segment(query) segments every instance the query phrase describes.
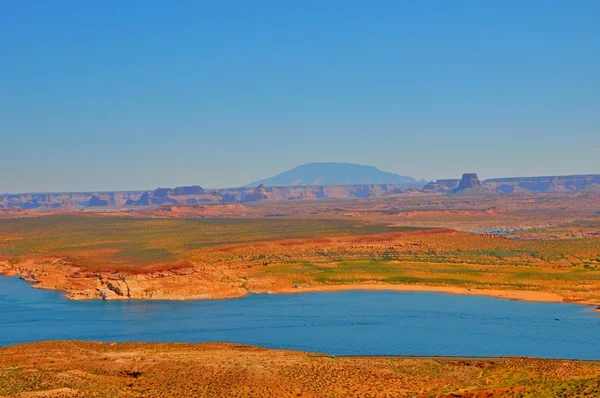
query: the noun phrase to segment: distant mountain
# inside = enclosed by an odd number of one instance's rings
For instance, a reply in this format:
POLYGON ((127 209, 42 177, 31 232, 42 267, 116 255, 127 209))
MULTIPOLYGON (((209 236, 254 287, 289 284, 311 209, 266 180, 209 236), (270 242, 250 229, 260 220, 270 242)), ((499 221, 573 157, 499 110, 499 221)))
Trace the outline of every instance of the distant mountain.
POLYGON ((373 167, 335 163, 318 163, 301 166, 272 178, 256 182, 247 187, 218 189, 205 189, 197 185, 172 188, 158 188, 153 191, 66 192, 0 194, 0 219, 4 210, 51 210, 55 209, 88 211, 125 209, 152 206, 202 205, 209 204, 241 204, 260 201, 345 200, 349 199, 382 198, 405 194, 415 195, 419 192, 429 195, 516 194, 548 192, 565 193, 569 192, 600 193, 600 174, 560 176, 498 178, 480 181, 475 173, 464 174, 461 179, 443 179, 427 183, 381 171, 373 167))
POLYGON ((380 184, 389 184, 407 186, 417 186, 421 184, 412 177, 404 176, 382 171, 373 166, 369 166, 346 163, 311 163, 302 165, 273 177, 264 179, 247 185, 247 187, 255 187, 260 185, 269 186, 320 186, 343 185, 380 184))

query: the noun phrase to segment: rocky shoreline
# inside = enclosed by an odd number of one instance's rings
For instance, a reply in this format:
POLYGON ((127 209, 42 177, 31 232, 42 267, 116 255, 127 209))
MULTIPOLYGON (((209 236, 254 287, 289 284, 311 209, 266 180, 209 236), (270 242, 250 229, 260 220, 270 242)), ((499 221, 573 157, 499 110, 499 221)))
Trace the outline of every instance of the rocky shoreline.
POLYGON ((397 284, 377 282, 365 283, 291 285, 273 284, 256 282, 249 286, 247 280, 231 271, 209 271, 191 266, 147 273, 103 272, 87 272, 63 259, 45 259, 40 261, 28 260, 17 265, 6 262, 0 262, 0 275, 17 276, 30 283, 35 288, 61 291, 66 293, 65 298, 72 300, 197 300, 238 298, 251 294, 280 294, 347 291, 352 290, 380 291, 425 292, 493 297, 503 299, 534 302, 563 302, 596 307, 595 311, 600 313, 600 303, 587 300, 571 300, 556 293, 542 291, 474 288, 418 284, 397 284))

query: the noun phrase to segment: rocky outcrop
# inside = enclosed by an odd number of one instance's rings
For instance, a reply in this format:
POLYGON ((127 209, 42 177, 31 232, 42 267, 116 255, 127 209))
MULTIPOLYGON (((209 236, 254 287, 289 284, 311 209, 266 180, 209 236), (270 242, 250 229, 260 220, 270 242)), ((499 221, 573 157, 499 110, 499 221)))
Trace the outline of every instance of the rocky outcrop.
POLYGON ((183 186, 185 187, 167 188, 158 188, 151 193, 146 191, 137 201, 129 200, 128 203, 138 206, 161 205, 184 204, 189 204, 191 205, 206 202, 206 201, 210 202, 214 201, 202 197, 205 193, 204 189, 199 186, 183 186))
POLYGON ((160 300, 207 299, 242 297, 249 292, 243 285, 247 282, 235 270, 214 268, 207 269, 203 268, 197 269, 193 264, 175 265, 170 269, 140 273, 112 272, 88 272, 64 259, 41 259, 39 260, 26 260, 16 265, 12 265, 6 261, 0 261, 0 275, 19 276, 24 280, 35 284, 36 288, 65 291, 67 298, 75 300, 100 299, 107 300, 148 299, 160 300))
POLYGON ((194 186, 186 186, 171 188, 158 188, 153 192, 152 196, 156 198, 167 198, 171 196, 202 195, 206 194, 202 187, 196 185, 194 186))
POLYGON ((145 192, 140 198, 140 199, 133 204, 136 206, 146 206, 150 205, 150 194, 149 192, 145 192))
POLYGON ((242 202, 253 202, 257 201, 266 200, 269 198, 267 194, 267 189, 263 186, 265 185, 261 184, 253 190, 248 191, 250 192, 245 192, 242 198, 242 202))
POLYGON ((152 197, 153 196, 155 198, 167 198, 170 192, 172 192, 172 190, 168 188, 157 188, 153 193, 152 197))
POLYGON ((458 186, 452 191, 453 193, 464 192, 468 190, 470 192, 474 192, 481 191, 482 185, 476 173, 464 173, 460 181, 458 186))
POLYGON ((241 201, 241 195, 233 193, 225 193, 220 201, 222 203, 237 203, 241 201))
POLYGON ((87 207, 106 207, 110 204, 108 199, 104 199, 97 196, 92 196, 89 201, 87 207))
POLYGON ((174 188, 170 194, 175 196, 194 195, 204 195, 205 193, 204 189, 202 187, 198 186, 185 186, 183 187, 178 187, 174 188))
POLYGON ((430 182, 423 187, 422 191, 428 193, 447 193, 457 188, 461 180, 459 179, 443 179, 435 181, 430 182))
POLYGON ((36 200, 29 200, 25 202, 24 202, 22 206, 23 209, 33 209, 37 208, 42 207, 42 204, 38 203, 40 202, 36 200))
POLYGON ((191 186, 172 188, 159 188, 153 191, 137 191, 86 193, 30 194, 0 195, 0 209, 46 209, 59 208, 77 210, 92 207, 110 207, 114 210, 124 207, 134 207, 180 205, 194 205, 216 203, 243 203, 270 200, 306 200, 351 199, 381 197, 410 191, 414 189, 391 184, 377 184, 373 185, 306 186, 286 187, 266 187, 262 185, 255 188, 237 188, 206 190, 199 186, 191 186))
POLYGON ((444 180, 439 180, 426 184, 422 190, 425 193, 459 193, 463 194, 470 193, 497 193, 501 194, 524 193, 559 192, 600 192, 600 175, 582 175, 560 176, 532 177, 522 177, 508 178, 488 179, 481 182, 475 173, 464 174, 461 180, 450 179, 444 180))
POLYGON ((600 192, 600 175, 572 175, 570 176, 558 176, 526 177, 502 178, 485 180, 484 185, 488 186, 494 191, 498 193, 538 192, 569 192, 573 191, 596 192, 600 192))
POLYGON ((106 200, 108 206, 125 206, 128 201, 140 196, 144 192, 134 191, 124 191, 122 192, 73 192, 34 194, 27 193, 19 194, 8 194, 0 195, 0 206, 6 209, 72 209, 70 210, 89 208, 92 201, 92 207, 101 206, 105 205, 95 199, 106 200))
POLYGON ((551 192, 600 192, 600 175, 582 175, 488 179, 481 182, 475 173, 467 173, 460 179, 443 179, 427 183, 422 189, 392 184, 383 184, 292 186, 267 187, 260 185, 255 188, 235 188, 206 190, 197 185, 172 188, 159 188, 154 191, 86 192, 4 194, 0 196, 0 209, 4 211, 9 210, 33 210, 58 209, 77 210, 98 207, 109 207, 113 209, 129 206, 193 205, 213 203, 241 203, 271 200, 277 201, 294 200, 356 199, 386 197, 397 194, 421 192, 427 194, 445 194, 496 193, 501 194, 551 192))

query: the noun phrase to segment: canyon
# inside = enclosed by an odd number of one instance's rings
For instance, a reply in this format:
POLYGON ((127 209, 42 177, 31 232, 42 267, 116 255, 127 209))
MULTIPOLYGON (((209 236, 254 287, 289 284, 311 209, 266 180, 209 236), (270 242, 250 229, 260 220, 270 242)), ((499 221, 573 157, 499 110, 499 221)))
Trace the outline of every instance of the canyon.
POLYGON ((148 206, 220 204, 241 204, 268 201, 302 201, 359 199, 422 195, 483 195, 506 194, 589 192, 600 192, 600 175, 586 175, 489 179, 480 181, 476 173, 467 173, 460 179, 445 179, 433 181, 423 185, 372 184, 339 185, 267 186, 262 184, 252 187, 213 189, 205 189, 198 185, 169 188, 158 188, 152 191, 77 192, 4 194, 0 195, 0 210, 71 210, 113 208, 128 208, 133 209, 148 206))

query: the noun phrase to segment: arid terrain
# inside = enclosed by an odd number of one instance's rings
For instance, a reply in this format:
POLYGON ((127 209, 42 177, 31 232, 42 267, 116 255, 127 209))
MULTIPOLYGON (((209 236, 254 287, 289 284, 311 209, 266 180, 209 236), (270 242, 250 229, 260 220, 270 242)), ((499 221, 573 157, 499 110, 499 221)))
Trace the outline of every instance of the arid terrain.
MULTIPOLYGON (((185 205, 170 204, 98 211, 7 209, 0 211, 0 273, 20 276, 37 288, 61 290, 68 299, 143 300, 219 299, 244 296, 250 293, 295 293, 360 289, 440 292, 469 295, 484 295, 516 300, 578 303, 600 308, 600 193, 555 192, 551 193, 443 195, 410 194, 362 199, 279 201, 185 205)), ((204 396, 327 397, 341 396, 374 397, 589 397, 600 396, 600 362, 521 358, 444 358, 340 357, 218 343, 192 344, 69 342, 43 342, 0 348, 0 397, 170 397, 204 396)))
POLYGON ((600 397, 600 0, 564 1, 51 1, 0 0, 0 291, 0 398, 188 398, 336 397, 543 398, 600 397))
POLYGON ((0 397, 270 397, 466 397, 592 397, 600 395, 600 363, 595 362, 518 358, 445 358, 358 357, 330 357, 326 355, 291 351, 271 350, 256 347, 219 343, 191 344, 135 343, 57 342, 50 341, 0 348, 0 397))
POLYGON ((270 202, 250 205, 228 204, 181 206, 170 205, 130 212, 86 213, 26 213, 16 217, 14 211, 5 211, 6 218, 0 219, 0 273, 20 276, 41 288, 63 290, 70 299, 199 299, 239 297, 249 293, 297 292, 348 289, 384 289, 438 291, 452 293, 489 295, 506 298, 539 301, 565 301, 598 306, 600 302, 600 195, 588 193, 439 196, 406 196, 395 198, 336 201, 270 202))
POLYGON ((319 163, 304 165, 274 177, 252 183, 244 187, 220 189, 205 189, 198 185, 169 188, 160 188, 150 191, 69 192, 0 194, 0 209, 25 211, 29 210, 64 211, 86 210, 91 211, 133 211, 143 208, 154 208, 167 205, 183 206, 213 204, 246 204, 288 201, 296 202, 322 200, 350 200, 357 199, 394 198, 400 196, 443 195, 544 194, 597 194, 600 190, 600 175, 582 175, 504 178, 480 181, 476 173, 464 173, 461 178, 432 181, 418 181, 413 178, 383 172, 373 167, 348 164, 319 163))

